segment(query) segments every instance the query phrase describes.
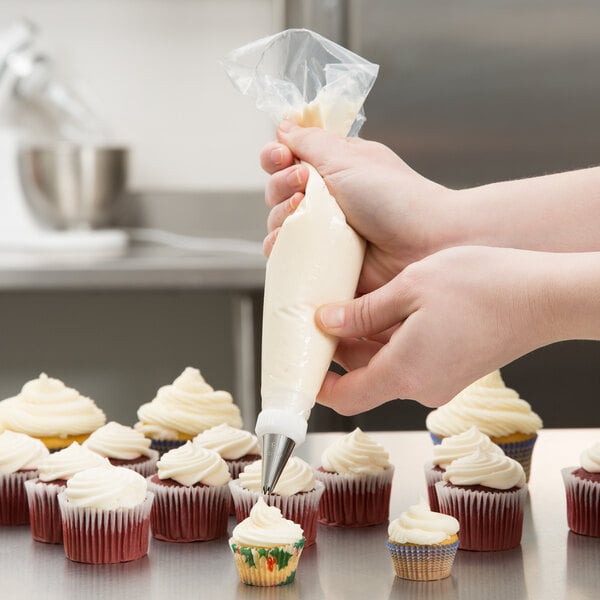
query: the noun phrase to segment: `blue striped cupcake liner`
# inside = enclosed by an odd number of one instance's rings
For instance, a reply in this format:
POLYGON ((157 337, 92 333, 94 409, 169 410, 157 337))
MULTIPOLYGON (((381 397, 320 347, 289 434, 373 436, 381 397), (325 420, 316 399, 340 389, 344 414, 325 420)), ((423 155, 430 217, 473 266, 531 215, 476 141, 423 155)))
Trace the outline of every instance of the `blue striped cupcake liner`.
POLYGON ((396 575, 403 579, 429 581, 444 579, 450 575, 453 564, 459 544, 458 540, 450 544, 420 545, 397 544, 388 540, 386 545, 390 553, 396 575))

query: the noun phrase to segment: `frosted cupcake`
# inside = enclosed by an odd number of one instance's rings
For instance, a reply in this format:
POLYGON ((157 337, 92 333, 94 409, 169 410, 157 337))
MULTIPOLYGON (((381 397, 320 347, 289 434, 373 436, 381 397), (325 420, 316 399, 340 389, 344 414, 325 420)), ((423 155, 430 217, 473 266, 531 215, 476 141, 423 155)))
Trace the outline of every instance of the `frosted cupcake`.
MULTIPOLYGON (((286 465, 272 493, 263 498, 267 504, 278 507, 284 517, 299 524, 303 528, 306 548, 315 543, 317 534, 317 522, 319 503, 324 490, 324 484, 316 480, 313 468, 300 458, 292 456, 286 465)), ((252 508, 262 495, 261 476, 263 461, 259 460, 246 467, 237 480, 230 482, 230 486, 237 520, 241 521, 248 517, 252 508)))
POLYGON ((431 511, 423 499, 419 504, 412 506, 389 524, 388 532, 389 538, 387 545, 397 576, 404 579, 426 581, 444 579, 450 575, 459 542, 457 533, 459 529, 459 522, 451 516, 431 511))
POLYGON ((524 503, 527 493, 525 474, 520 463, 495 451, 479 449, 474 453, 454 461, 446 468, 442 481, 436 484, 436 488, 440 512, 455 517, 460 524, 460 549, 482 551, 510 550, 520 544, 522 532, 524 503))
POLYGON ((439 444, 442 438, 461 433, 473 426, 477 427, 481 432, 489 436, 492 442, 500 446, 506 455, 520 462, 528 479, 531 466, 531 458, 538 430, 542 428, 542 422, 539 416, 533 412, 529 403, 519 397, 517 392, 505 386, 499 371, 494 371, 466 388, 448 403, 429 413, 426 420, 426 425, 431 434, 434 444, 439 444))
POLYGON ((229 470, 224 460, 215 452, 188 441, 184 446, 174 449, 163 455, 157 464, 157 474, 148 479, 148 488, 155 496, 151 517, 152 534, 155 538, 172 542, 181 542, 204 541, 216 539, 226 534, 231 500, 228 484, 230 480, 229 470))
POLYGON ((223 423, 208 429, 197 435, 194 439, 194 443, 218 453, 227 462, 232 479, 236 479, 246 466, 260 459, 261 453, 256 436, 244 430, 223 423))
POLYGON ((463 433, 443 438, 440 444, 433 447, 433 457, 432 461, 425 464, 425 474, 427 485, 429 504, 431 510, 435 511, 439 510, 435 485, 442 477, 448 465, 453 461, 473 453, 479 449, 487 450, 504 455, 504 453, 500 447, 493 443, 487 435, 481 433, 474 425, 463 433))
POLYGON ((65 489, 68 480, 80 471, 104 464, 104 458, 88 449, 81 446, 75 441, 68 448, 51 454, 38 463, 39 477, 25 482, 29 511, 32 535, 34 540, 49 543, 62 543, 62 529, 57 496, 65 489))
POLYGON ((104 457, 108 458, 110 463, 114 466, 119 466, 129 468, 139 473, 145 477, 154 473, 156 469, 156 464, 159 455, 158 451, 150 449, 151 441, 141 433, 129 427, 114 422, 110 422, 97 430, 84 442, 83 446, 104 457))
POLYGON ((580 457, 581 467, 568 467, 561 470, 565 486, 567 507, 567 519, 569 528, 574 532, 581 535, 600 537, 600 442, 597 442, 582 452, 580 457))
POLYGON ((248 517, 234 528, 229 543, 242 582, 254 586, 275 586, 293 583, 304 542, 303 532, 301 526, 289 520, 284 519, 277 507, 268 506, 260 497, 248 517))
POLYGON ((105 413, 97 407, 93 400, 80 394, 77 390, 65 386, 62 381, 52 378, 43 373, 39 377, 26 383, 18 395, 0 402, 0 421, 6 429, 26 434, 40 439, 51 451, 67 447, 74 441, 81 443, 94 431, 106 422, 105 413))
POLYGON ((172 384, 161 387, 152 401, 141 406, 138 410, 137 415, 139 420, 134 427, 152 441, 152 448, 162 453, 179 446, 209 428, 224 423, 236 428, 243 427, 239 409, 233 402, 231 395, 225 391, 215 391, 204 379, 198 369, 187 367, 179 377, 172 384))
POLYGON ((352 432, 340 438, 325 450, 321 457, 321 465, 316 472, 316 478, 324 484, 325 488, 319 507, 319 522, 329 525, 351 527, 360 527, 380 524, 388 521, 391 489, 394 469, 390 463, 388 454, 381 445, 357 428, 352 432))
POLYGON ((26 492, 24 487, 25 481, 36 478, 38 474, 37 468, 39 463, 49 452, 44 444, 39 440, 20 433, 5 430, 0 436, 0 525, 19 525, 29 523, 29 515, 26 492))
POLYGON ((130 469, 112 466, 107 459, 102 459, 102 465, 76 473, 67 483, 66 488, 58 497, 63 528, 65 553, 67 558, 73 561, 94 564, 103 564, 125 562, 135 560, 147 555, 149 536, 149 518, 153 495, 147 492, 146 479, 138 473, 130 469))

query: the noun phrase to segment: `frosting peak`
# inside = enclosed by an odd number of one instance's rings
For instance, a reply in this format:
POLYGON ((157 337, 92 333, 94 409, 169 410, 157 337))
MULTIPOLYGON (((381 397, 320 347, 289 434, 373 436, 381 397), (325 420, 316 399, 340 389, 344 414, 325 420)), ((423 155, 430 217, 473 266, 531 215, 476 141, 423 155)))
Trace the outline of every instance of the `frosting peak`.
POLYGON ((154 453, 150 448, 151 440, 147 438, 140 432, 134 430, 133 428, 125 426, 115 422, 110 422, 93 432, 90 436, 83 444, 83 446, 105 457, 124 460, 131 460, 136 459, 142 456, 150 456, 154 453))
POLYGON ((354 475, 379 473, 390 467, 389 455, 380 444, 376 442, 358 427, 354 431, 337 440, 322 453, 321 463, 324 470, 346 475, 354 475))
MULTIPOLYGON (((300 458, 294 456, 289 459, 275 487, 273 493, 281 496, 290 496, 298 493, 311 491, 315 489, 315 477, 314 472, 311 466, 300 458)), ((243 488, 262 493, 261 477, 262 473, 262 460, 258 460, 247 466, 239 475, 240 485, 243 488)))
POLYGON ((600 442, 596 442, 590 447, 586 449, 582 452, 580 456, 581 466, 587 471, 591 473, 600 473, 600 442))
POLYGON ((75 441, 69 446, 62 450, 49 455, 41 461, 38 466, 40 480, 46 482, 61 479, 69 480, 75 473, 102 464, 106 461, 103 457, 80 445, 75 441))
POLYGON ((503 450, 498 446, 492 442, 488 436, 482 433, 474 426, 464 432, 459 434, 443 438, 440 444, 433 447, 433 457, 432 461, 434 465, 438 465, 444 470, 450 463, 457 459, 470 454, 480 448, 504 455, 503 450))
POLYGON ((196 436, 193 441, 203 447, 214 450, 223 458, 227 460, 235 460, 247 455, 260 455, 260 450, 256 436, 244 430, 232 427, 226 423, 209 428, 196 436))
POLYGON ((0 475, 5 475, 14 473, 20 470, 33 470, 37 469, 39 462, 45 457, 49 455, 49 451, 41 441, 24 434, 7 430, 0 434, 0 475))

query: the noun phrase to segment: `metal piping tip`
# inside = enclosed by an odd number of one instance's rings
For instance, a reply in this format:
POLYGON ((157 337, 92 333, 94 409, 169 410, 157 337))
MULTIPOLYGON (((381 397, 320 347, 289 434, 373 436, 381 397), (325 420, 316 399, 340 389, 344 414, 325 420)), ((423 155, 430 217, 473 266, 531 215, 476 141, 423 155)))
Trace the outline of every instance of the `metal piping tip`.
POLYGON ((262 486, 263 494, 271 494, 274 489, 287 462, 290 457, 295 446, 295 442, 283 434, 267 433, 262 436, 262 486))

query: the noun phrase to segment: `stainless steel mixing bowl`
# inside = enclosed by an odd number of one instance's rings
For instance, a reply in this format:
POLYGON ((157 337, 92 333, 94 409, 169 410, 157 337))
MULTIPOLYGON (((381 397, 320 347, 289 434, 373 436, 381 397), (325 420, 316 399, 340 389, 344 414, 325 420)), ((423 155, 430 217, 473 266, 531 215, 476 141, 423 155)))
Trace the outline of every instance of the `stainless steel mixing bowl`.
POLYGON ((98 228, 108 225, 122 203, 126 186, 128 150, 122 147, 58 144, 52 145, 23 147, 19 153, 19 168, 23 187, 34 213, 58 228, 69 229, 98 228))

